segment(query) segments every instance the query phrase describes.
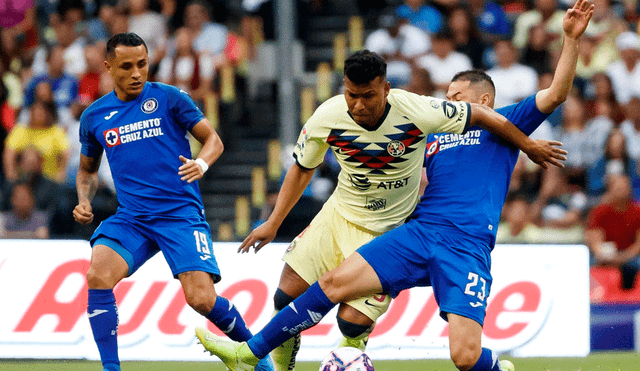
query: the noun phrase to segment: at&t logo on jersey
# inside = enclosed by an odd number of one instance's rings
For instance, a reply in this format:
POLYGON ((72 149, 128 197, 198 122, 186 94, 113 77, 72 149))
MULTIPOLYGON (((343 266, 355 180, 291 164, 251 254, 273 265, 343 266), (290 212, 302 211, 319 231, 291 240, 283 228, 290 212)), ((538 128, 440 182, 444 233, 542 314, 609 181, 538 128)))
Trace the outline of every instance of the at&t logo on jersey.
POLYGON ((158 107, 158 101, 154 98, 148 98, 142 103, 141 108, 143 112, 148 114, 152 113, 156 111, 158 107))

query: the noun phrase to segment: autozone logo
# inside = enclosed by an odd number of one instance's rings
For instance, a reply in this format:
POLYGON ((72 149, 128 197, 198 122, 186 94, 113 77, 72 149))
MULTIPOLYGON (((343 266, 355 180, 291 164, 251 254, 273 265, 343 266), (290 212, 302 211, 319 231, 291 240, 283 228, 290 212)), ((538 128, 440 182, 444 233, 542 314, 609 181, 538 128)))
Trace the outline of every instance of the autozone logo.
MULTIPOLYGON (((69 289, 68 280, 85 275, 90 262, 84 258, 65 262, 56 267, 43 284, 13 329, 13 334, 28 342, 27 333, 39 343, 60 343, 60 336, 77 341, 87 334, 79 333, 77 324, 86 314, 87 289, 86 282, 69 289), (57 318, 57 324, 48 335, 35 330, 39 321, 50 316, 57 318)), ((120 346, 131 346, 147 340, 149 334, 181 337, 190 336, 194 328, 181 322, 181 314, 186 310, 192 311, 187 305, 182 291, 176 281, 154 281, 148 285, 140 285, 134 280, 125 280, 116 287, 115 294, 119 306, 132 307, 128 315, 121 315, 119 328, 120 346), (167 295, 171 297, 167 305, 157 305, 160 295, 167 295)), ((488 305, 484 328, 484 343, 498 351, 512 349, 528 342, 542 329, 550 312, 552 301, 545 288, 538 283, 522 279, 494 289, 488 305)), ((432 293, 426 299, 412 294, 411 290, 405 290, 392 303, 388 311, 378 322, 371 336, 373 344, 386 341, 390 333, 409 339, 422 338, 427 347, 442 347, 448 335, 448 325, 438 317, 439 310, 432 293)), ((264 311, 271 311, 270 293, 267 285, 262 279, 240 279, 219 293, 230 300, 239 295, 250 298, 250 303, 242 313, 247 324, 251 327, 264 311)), ((335 321, 331 318, 304 332, 304 336, 326 336, 336 329, 335 321)), ((206 322, 212 331, 221 334, 212 324, 206 322)))

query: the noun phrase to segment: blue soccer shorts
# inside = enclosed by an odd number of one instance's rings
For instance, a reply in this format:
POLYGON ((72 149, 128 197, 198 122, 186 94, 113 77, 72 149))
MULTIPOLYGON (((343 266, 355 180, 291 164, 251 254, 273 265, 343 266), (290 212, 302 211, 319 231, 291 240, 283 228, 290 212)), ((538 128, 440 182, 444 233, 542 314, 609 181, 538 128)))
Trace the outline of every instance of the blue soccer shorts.
POLYGON ((95 231, 90 240, 92 246, 103 244, 111 248, 124 258, 129 266, 129 276, 133 273, 158 252, 162 252, 174 276, 187 271, 202 271, 212 274, 215 283, 220 280, 220 271, 214 255, 210 227, 202 217, 196 217, 136 216, 134 217, 119 212, 103 221, 95 231))
POLYGON ((376 238, 356 251, 374 268, 385 292, 395 298, 402 290, 418 286, 432 286, 436 300, 440 308, 440 316, 447 321, 446 313, 452 313, 472 319, 482 325, 486 311, 486 301, 489 295, 492 279, 490 272, 490 248, 488 243, 454 231, 413 220, 376 238))

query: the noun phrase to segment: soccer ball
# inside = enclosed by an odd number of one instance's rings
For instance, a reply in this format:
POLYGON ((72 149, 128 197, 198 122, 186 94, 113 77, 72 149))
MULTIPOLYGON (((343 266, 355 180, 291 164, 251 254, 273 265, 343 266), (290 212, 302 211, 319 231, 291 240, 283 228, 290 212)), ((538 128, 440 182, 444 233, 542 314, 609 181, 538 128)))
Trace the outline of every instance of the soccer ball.
POLYGON ((369 357, 359 349, 351 347, 342 347, 334 350, 327 355, 322 362, 319 371, 374 371, 373 363, 369 357))

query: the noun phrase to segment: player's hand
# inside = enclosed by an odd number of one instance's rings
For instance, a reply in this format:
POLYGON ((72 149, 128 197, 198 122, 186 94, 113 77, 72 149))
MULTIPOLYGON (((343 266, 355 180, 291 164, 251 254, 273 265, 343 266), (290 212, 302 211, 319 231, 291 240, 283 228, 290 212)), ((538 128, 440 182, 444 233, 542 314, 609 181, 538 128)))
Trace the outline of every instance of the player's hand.
POLYGON ((562 144, 562 142, 542 140, 535 140, 533 146, 527 150, 526 154, 532 161, 540 166, 544 169, 548 169, 548 164, 550 164, 559 167, 564 167, 564 163, 560 162, 566 160, 567 151, 559 148, 562 144))
POLYGON ((248 253, 252 246, 256 253, 264 246, 275 238, 278 228, 271 225, 269 221, 267 221, 252 231, 245 239, 241 245, 238 249, 238 253, 248 253))
POLYGON ((568 9, 563 20, 563 29, 567 37, 574 39, 576 39, 582 35, 587 27, 589 22, 592 17, 595 5, 586 0, 577 0, 572 8, 568 9))
POLYGON ((179 158, 183 164, 179 168, 178 176, 179 174, 182 180, 191 183, 202 178, 204 174, 203 169, 192 159, 188 159, 181 155, 180 154, 179 158))
POLYGON ((94 216, 92 212, 92 208, 90 204, 82 203, 76 206, 73 211, 73 216, 76 222, 80 224, 84 225, 88 224, 92 222, 94 218, 94 216))

